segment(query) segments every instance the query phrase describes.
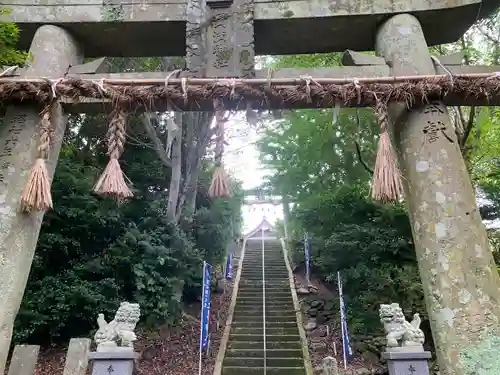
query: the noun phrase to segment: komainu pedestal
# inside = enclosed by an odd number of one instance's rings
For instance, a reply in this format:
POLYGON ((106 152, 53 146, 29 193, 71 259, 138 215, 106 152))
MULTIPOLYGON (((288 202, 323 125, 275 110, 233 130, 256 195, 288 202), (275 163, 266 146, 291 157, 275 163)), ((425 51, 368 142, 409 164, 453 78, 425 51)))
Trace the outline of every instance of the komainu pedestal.
POLYGON ((431 353, 427 351, 422 351, 420 352, 386 352, 382 353, 382 359, 386 360, 388 365, 389 375, 429 375, 429 370, 428 361, 431 357, 431 353))

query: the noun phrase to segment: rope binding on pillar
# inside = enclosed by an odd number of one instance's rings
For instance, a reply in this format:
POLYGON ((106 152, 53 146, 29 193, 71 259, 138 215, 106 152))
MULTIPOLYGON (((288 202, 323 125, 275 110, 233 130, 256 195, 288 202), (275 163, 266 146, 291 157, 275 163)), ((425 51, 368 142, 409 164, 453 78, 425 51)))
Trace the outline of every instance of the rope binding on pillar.
POLYGON ((380 134, 376 159, 373 175, 372 186, 372 197, 376 200, 384 202, 398 202, 403 196, 403 191, 401 179, 401 174, 398 166, 396 153, 392 145, 388 129, 389 121, 387 103, 378 98, 375 109, 380 128, 380 134))
POLYGON ((225 110, 220 100, 216 99, 214 102, 216 134, 215 155, 215 169, 210 187, 208 192, 210 197, 214 198, 217 197, 231 197, 231 189, 228 176, 224 168, 222 160, 225 140, 224 139, 225 123, 227 119, 224 115, 225 110))
POLYGON ((122 108, 118 107, 114 109, 107 134, 108 144, 108 154, 110 159, 105 169, 96 183, 94 187, 94 192, 101 194, 115 197, 119 200, 124 200, 133 196, 132 192, 129 188, 125 180, 126 177, 122 171, 118 160, 123 152, 126 139, 126 124, 127 116, 125 111, 122 108))

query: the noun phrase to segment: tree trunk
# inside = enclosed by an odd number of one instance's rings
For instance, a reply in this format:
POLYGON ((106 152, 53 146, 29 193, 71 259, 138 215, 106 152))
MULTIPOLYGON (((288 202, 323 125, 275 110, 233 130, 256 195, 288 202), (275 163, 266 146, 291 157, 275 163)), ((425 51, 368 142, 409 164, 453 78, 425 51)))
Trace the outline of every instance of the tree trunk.
POLYGON ((183 192, 179 200, 177 216, 179 218, 181 214, 186 214, 189 221, 195 211, 195 207, 198 188, 199 175, 202 167, 202 159, 205 154, 212 134, 210 127, 212 117, 212 113, 190 113, 189 118, 193 123, 193 136, 191 140, 187 139, 186 149, 190 149, 186 153, 187 157, 185 165, 186 171, 185 175, 183 192))
POLYGON ((182 172, 182 135, 184 126, 183 122, 185 115, 181 113, 176 113, 175 118, 176 123, 179 128, 178 133, 173 142, 172 149, 172 155, 171 159, 172 165, 172 169, 167 210, 167 219, 172 222, 177 223, 178 218, 177 209, 180 192, 180 188, 182 172))

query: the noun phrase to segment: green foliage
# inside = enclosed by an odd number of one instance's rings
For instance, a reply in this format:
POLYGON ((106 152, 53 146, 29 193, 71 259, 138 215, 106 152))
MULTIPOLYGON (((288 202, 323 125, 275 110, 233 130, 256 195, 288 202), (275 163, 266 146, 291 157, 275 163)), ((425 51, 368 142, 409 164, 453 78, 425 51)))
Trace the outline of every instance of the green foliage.
MULTIPOLYGON (((258 144, 263 164, 272 172, 265 183, 274 187, 276 192, 288 195, 294 204, 288 228, 294 251, 292 255, 296 263, 302 263, 304 259, 302 238, 304 231, 310 232, 312 272, 325 281, 335 284, 337 271, 341 271, 344 281, 344 291, 351 329, 355 332, 374 333, 381 329, 377 311, 380 303, 398 301, 407 313, 418 311, 424 313, 423 329, 428 333, 429 323, 426 319, 422 288, 419 276, 409 221, 404 207, 377 204, 368 197, 371 175, 368 170, 373 167, 379 129, 370 109, 358 110, 341 109, 336 121, 332 121, 332 110, 293 111, 266 131, 258 144), (356 143, 361 147, 361 157, 357 154, 356 143)), ((500 212, 499 137, 499 124, 500 112, 494 108, 460 108, 459 120, 468 136, 463 153, 473 180, 493 202, 486 210, 496 215, 500 212), (475 116, 469 122, 469 115, 474 111, 475 116)), ((493 16, 479 22, 457 43, 430 48, 433 55, 447 54, 464 51, 466 64, 498 64, 500 60, 498 45, 498 26, 500 12, 496 12, 493 16)), ((340 53, 279 57, 271 63, 276 67, 323 67, 340 65, 340 53)), ((490 237, 496 259, 500 259, 498 234, 493 231, 490 237)), ((484 206, 481 213, 486 214, 484 206)))
MULTIPOLYGON (((27 53, 18 50, 16 46, 19 36, 19 29, 15 23, 9 22, 0 21, 0 67, 3 65, 23 65, 27 57, 27 53)), ((5 16, 9 14, 9 10, 4 8, 0 8, 0 16, 5 16)))
POLYGON ((129 126, 133 139, 128 142, 120 162, 125 174, 133 182, 134 198, 126 203, 118 203, 111 199, 99 197, 92 193, 93 185, 108 161, 106 146, 101 140, 105 130, 105 116, 71 116, 52 187, 54 209, 45 215, 39 241, 23 301, 16 322, 14 336, 15 343, 61 343, 72 337, 89 334, 96 326, 96 314, 101 311, 110 320, 121 300, 140 302, 143 322, 147 325, 176 324, 185 304, 199 300, 201 295, 202 267, 203 259, 215 266, 222 263, 226 248, 233 236, 230 223, 238 221, 241 205, 240 192, 237 185, 235 199, 211 201, 206 194, 207 187, 202 184, 193 221, 181 221, 181 225, 170 224, 165 218, 170 174, 138 133, 137 125, 132 118, 129 126))
POLYGON ((296 111, 287 115, 285 119, 266 130, 262 138, 257 144, 261 153, 261 160, 266 167, 275 172, 269 180, 276 190, 299 199, 314 192, 319 192, 333 185, 353 182, 362 180, 367 181, 371 177, 361 162, 374 166, 377 127, 373 114, 369 109, 358 110, 347 109, 340 111, 336 123, 332 121, 332 110, 310 110, 296 111), (361 146, 362 160, 359 159, 356 150, 356 141, 361 146))
MULTIPOLYGON (((379 304, 397 301, 408 311, 425 311, 423 301, 423 292, 419 277, 409 221, 403 208, 380 204, 366 198, 368 192, 365 187, 345 185, 336 189, 326 190, 301 202, 300 206, 294 211, 294 216, 310 234, 312 272, 326 282, 335 283, 338 270, 342 275, 346 304, 353 332, 364 333, 371 333, 381 330, 378 315, 379 304)), ((304 259, 302 243, 296 243, 297 259, 304 259)))

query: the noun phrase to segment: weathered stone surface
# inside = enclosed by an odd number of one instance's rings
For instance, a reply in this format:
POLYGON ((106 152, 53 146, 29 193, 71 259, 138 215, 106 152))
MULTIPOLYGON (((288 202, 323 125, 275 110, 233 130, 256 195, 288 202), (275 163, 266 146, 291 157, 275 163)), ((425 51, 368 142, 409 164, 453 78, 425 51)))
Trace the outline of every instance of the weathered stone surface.
POLYGON ((429 375, 429 367, 428 362, 431 357, 431 353, 426 351, 413 353, 411 352, 398 353, 390 352, 382 353, 382 359, 387 360, 389 375, 397 375, 409 373, 409 369, 412 368, 414 374, 423 375, 429 375))
POLYGON ((463 64, 465 53, 464 51, 460 51, 449 55, 437 56, 441 64, 446 65, 450 65, 459 66, 463 64))
POLYGON ((116 312, 113 320, 108 323, 105 319, 103 314, 98 314, 97 321, 99 328, 95 334, 94 339, 97 344, 97 352, 108 352, 128 350, 133 351, 133 343, 137 338, 134 331, 137 324, 140 318, 140 306, 136 303, 122 302, 116 312))
POLYGON ((69 67, 68 74, 78 74, 76 75, 85 74, 107 73, 109 71, 109 67, 106 62, 107 58, 103 57, 86 63, 73 66, 69 67))
POLYGON ((303 287, 299 287, 297 290, 297 295, 309 295, 310 293, 310 292, 307 288, 303 287))
POLYGON ((381 321, 384 326, 384 330, 386 334, 387 346, 387 351, 392 350, 409 349, 413 351, 423 351, 423 345, 425 341, 425 337, 423 332, 420 328, 421 320, 418 313, 414 314, 412 322, 407 322, 401 308, 398 303, 393 303, 391 304, 380 304, 379 314, 381 321))
MULTIPOLYGON (((455 41, 479 18, 498 8, 500 0, 463 0, 459 1, 439 0, 432 1, 392 0, 345 0, 341 1, 319 0, 272 1, 256 0, 255 5, 255 43, 257 55, 326 52, 341 52, 347 49, 366 51, 375 49, 373 38, 367 36, 374 35, 377 27, 384 18, 402 12, 411 12, 421 21, 430 45, 440 44, 455 41)), ((19 23, 21 31, 21 47, 28 47, 36 28, 45 23, 60 24, 77 33, 86 47, 86 57, 117 56, 181 56, 184 52, 187 11, 186 3, 192 0, 162 0, 118 3, 110 0, 99 2, 83 2, 79 0, 51 0, 40 2, 28 0, 16 0, 12 10, 12 19, 19 23)))
POLYGON ((386 65, 385 59, 378 56, 365 53, 355 52, 357 51, 346 50, 342 57, 342 64, 348 66, 369 66, 386 65))
POLYGON ((304 329, 307 331, 311 331, 316 329, 317 325, 316 321, 314 320, 310 320, 305 324, 304 329))
POLYGON ((255 57, 254 48, 254 29, 253 25, 254 15, 254 0, 234 0, 233 4, 229 7, 219 7, 214 9, 210 9, 210 23, 207 34, 207 76, 234 77, 252 77, 255 75, 254 68, 254 61, 255 57))
MULTIPOLYGON (((8 107, 0 131, 0 294, 2 301, 0 305, 0 375, 3 372, 12 334, 13 323, 21 302, 29 273, 44 213, 24 214, 20 212, 20 196, 31 167, 36 157, 38 144, 39 108, 24 107, 8 107)), ((30 50, 34 58, 26 71, 26 75, 37 75, 52 78, 62 77, 70 66, 81 63, 82 55, 77 43, 68 32, 56 26, 46 25, 37 31, 30 50)), ((67 117, 63 115, 60 105, 54 109, 55 132, 47 167, 51 179, 53 176, 65 130, 67 117)))
POLYGON ((33 345, 16 345, 13 352, 11 362, 9 368, 8 375, 33 375, 36 367, 39 351, 39 346, 33 345))
POLYGON ((189 73, 195 76, 205 76, 206 62, 207 62, 206 49, 207 38, 206 33, 206 26, 209 21, 208 18, 208 10, 204 0, 187 0, 186 11, 186 28, 185 35, 186 41, 185 52, 179 55, 186 55, 186 66, 189 73))
POLYGON ((63 375, 85 375, 87 371, 89 351, 90 351, 91 340, 87 338, 74 338, 70 340, 68 350, 66 356, 65 366, 63 371, 63 375))
POLYGON ((336 358, 329 356, 323 359, 322 363, 323 371, 323 375, 338 375, 339 373, 338 364, 336 358))
MULTIPOLYGON (((500 367, 500 324, 500 306, 499 302, 500 280, 488 243, 486 232, 477 209, 473 190, 446 108, 440 103, 402 112, 400 106, 392 106, 392 118, 395 123, 395 140, 406 185, 405 190, 419 267, 438 360, 443 375, 491 375, 500 367)), ((421 26, 416 18, 410 15, 399 15, 392 18, 382 26, 376 37, 378 53, 389 61, 395 75, 434 74, 434 68, 428 56, 428 49, 421 26)))
POLYGON ((140 355, 131 351, 114 351, 112 352, 93 352, 89 353, 89 358, 92 362, 92 375, 107 375, 115 373, 121 375, 132 375, 134 367, 134 363, 140 355))

